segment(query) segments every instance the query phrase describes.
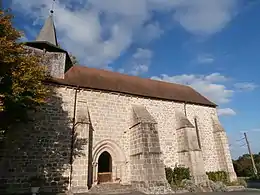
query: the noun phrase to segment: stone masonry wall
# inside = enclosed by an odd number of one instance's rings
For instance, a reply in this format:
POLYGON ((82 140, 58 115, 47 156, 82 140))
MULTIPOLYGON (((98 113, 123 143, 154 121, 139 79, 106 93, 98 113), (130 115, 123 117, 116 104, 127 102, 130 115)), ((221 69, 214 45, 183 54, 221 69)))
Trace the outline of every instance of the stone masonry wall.
POLYGON ((209 108, 201 106, 195 105, 187 105, 186 107, 187 117, 191 123, 195 126, 195 123, 194 119, 196 116, 197 120, 197 125, 199 133, 201 145, 201 149, 202 151, 205 169, 206 172, 212 171, 216 171, 221 170, 219 165, 220 164, 216 163, 216 159, 218 159, 218 155, 214 138, 212 122, 212 116, 217 117, 217 113, 215 108, 209 108))
MULTIPOLYGON (((220 165, 216 161, 218 155, 214 139, 212 123, 212 116, 217 117, 216 109, 204 106, 194 105, 160 100, 156 100, 115 93, 108 93, 99 91, 83 90, 79 92, 79 99, 84 98, 85 104, 88 108, 93 128, 93 153, 95 153, 95 146, 97 145, 105 139, 109 142, 116 142, 121 154, 120 160, 125 159, 125 162, 121 162, 120 167, 125 166, 124 170, 117 176, 123 181, 128 182, 130 177, 129 166, 130 159, 129 140, 129 133, 131 125, 132 105, 141 105, 145 107, 152 116, 157 121, 158 133, 162 150, 162 158, 166 167, 173 167, 178 163, 176 125, 176 111, 184 113, 186 108, 187 117, 194 125, 194 118, 197 117, 197 125, 200 137, 201 147, 203 159, 204 161, 205 171, 215 171, 220 170, 220 165)), ((225 155, 230 156, 228 147, 225 155)), ((119 167, 114 167, 113 171, 118 168, 119 167)), ((60 90, 65 90, 61 88, 60 90)))
MULTIPOLYGON (((74 188, 81 188, 88 184, 85 180, 91 179, 94 183, 97 177, 98 157, 105 151, 109 152, 112 157, 112 164, 113 180, 119 180, 123 183, 130 183, 130 139, 132 108, 133 104, 144 106, 151 115, 157 122, 158 134, 162 151, 161 158, 165 166, 170 167, 174 167, 179 161, 177 153, 178 147, 176 128, 176 111, 186 113, 189 120, 194 125, 194 118, 197 117, 197 124, 200 136, 202 154, 204 162, 205 171, 215 171, 220 170, 220 166, 216 160, 218 156, 214 142, 213 128, 211 117, 217 117, 216 109, 204 106, 187 104, 169 101, 157 100, 152 99, 120 94, 89 90, 79 90, 77 98, 77 113, 76 120, 88 115, 90 124, 80 124, 75 128, 78 135, 78 141, 77 148, 74 153, 72 184, 74 188), (89 165, 88 146, 89 142, 88 138, 90 127, 93 132, 93 139, 91 144, 93 163, 93 176, 87 175, 89 165)), ((37 125, 31 124, 36 129, 32 131, 29 123, 27 127, 18 131, 20 137, 19 142, 10 152, 6 153, 6 157, 1 163, 1 183, 12 183, 16 188, 9 186, 9 188, 16 189, 21 188, 28 191, 28 182, 23 182, 31 175, 40 169, 46 169, 42 173, 49 177, 43 191, 60 191, 68 187, 68 178, 70 174, 69 157, 73 113, 75 93, 75 89, 64 87, 55 87, 53 95, 48 106, 43 109, 44 113, 38 121, 37 125), (35 164, 43 165, 43 168, 33 165, 35 164)), ((225 155, 230 156, 228 146, 226 143, 225 155)))
POLYGON ((58 52, 44 52, 44 51, 39 49, 26 46, 24 47, 27 49, 32 53, 43 56, 43 64, 46 64, 47 68, 48 71, 51 76, 55 78, 64 78, 64 76, 66 65, 66 53, 58 52))
POLYGON ((13 131, 9 132, 5 141, 5 150, 0 152, 3 156, 0 161, 0 176, 1 180, 0 185, 0 189, 9 193, 21 193, 29 191, 31 177, 38 175, 46 179, 42 186, 42 191, 65 191, 67 188, 69 180, 69 164, 71 132, 71 104, 72 98, 69 94, 65 97, 53 88, 52 95, 48 100, 48 104, 39 111, 35 113, 31 113, 33 120, 27 124, 14 127, 13 131))

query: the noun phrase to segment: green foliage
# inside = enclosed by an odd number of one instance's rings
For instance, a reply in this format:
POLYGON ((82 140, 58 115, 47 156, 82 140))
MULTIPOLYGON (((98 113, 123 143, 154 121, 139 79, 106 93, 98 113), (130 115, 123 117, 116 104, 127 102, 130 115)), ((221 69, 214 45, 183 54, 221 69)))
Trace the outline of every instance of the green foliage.
MULTIPOLYGON (((254 176, 254 172, 253 171, 251 159, 249 154, 245 154, 241 156, 236 160, 233 160, 233 163, 235 171, 238 177, 252 177, 254 176)), ((254 158, 257 170, 260 171, 260 153, 256 154, 254 154, 253 157, 254 158)))
POLYGON ((213 182, 215 181, 209 180, 208 185, 213 192, 226 192, 228 191, 227 187, 223 182, 219 181, 213 182))
POLYGON ((196 185, 194 182, 194 181, 188 179, 184 179, 184 181, 183 179, 180 186, 189 191, 190 192, 195 193, 202 192, 202 188, 201 190, 200 186, 196 185))
POLYGON ((227 185, 230 186, 242 186, 247 187, 247 183, 245 179, 243 178, 238 177, 236 181, 228 182, 227 185))
POLYGON ((166 168, 165 169, 166 174, 166 178, 168 182, 171 186, 180 186, 182 181, 185 179, 190 179, 190 173, 189 168, 175 166, 174 169, 168 167, 166 168))
POLYGON ((12 25, 12 14, 8 11, 0 10, 0 85, 0 117, 4 120, 1 120, 0 129, 1 133, 5 132, 14 124, 20 122, 26 122, 28 119, 27 111, 35 109, 44 102, 48 91, 42 81, 46 79, 47 75, 44 66, 41 65, 42 60, 41 56, 37 56, 30 53, 24 48, 23 44, 17 42, 22 37, 22 33, 15 29, 12 25))
POLYGON ((237 180, 232 182, 230 182, 226 185, 233 186, 242 186, 247 187, 247 183, 245 179, 243 178, 237 178, 237 180))
POLYGON ((249 180, 254 181, 260 181, 260 173, 257 174, 259 175, 254 175, 249 178, 249 180))
POLYGON ((167 167, 165 168, 166 178, 169 184, 171 184, 173 179, 173 169, 169 167, 167 167))
POLYGON ((78 65, 79 63, 78 59, 73 55, 70 53, 69 55, 72 62, 72 65, 78 65))
POLYGON ((224 171, 217 171, 215 172, 209 172, 205 173, 208 175, 209 180, 216 182, 223 182, 224 184, 228 183, 228 174, 224 171))
POLYGON ((247 187, 247 183, 245 179, 241 178, 238 178, 237 181, 238 185, 240 185, 246 187, 247 187))

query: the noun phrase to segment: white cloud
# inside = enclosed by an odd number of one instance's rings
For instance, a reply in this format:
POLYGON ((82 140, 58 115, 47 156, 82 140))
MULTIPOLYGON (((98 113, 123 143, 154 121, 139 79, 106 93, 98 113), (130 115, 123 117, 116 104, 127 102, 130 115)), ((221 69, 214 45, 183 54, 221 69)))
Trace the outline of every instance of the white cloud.
MULTIPOLYGON (((232 13, 236 6, 236 0, 148 0, 133 0, 129 1, 125 0, 68 0, 61 1, 56 1, 55 10, 55 18, 59 40, 64 47, 78 57, 82 63, 91 66, 106 67, 115 60, 133 44, 137 42, 147 43, 162 36, 164 31, 160 22, 152 20, 152 16, 154 12, 161 12, 168 13, 170 18, 174 14, 174 19, 171 25, 176 21, 186 30, 191 33, 209 35, 219 31, 232 19, 232 13)), ((26 17, 34 20, 34 24, 42 24, 43 19, 47 17, 51 4, 51 0, 43 0, 39 1, 33 0, 12 0, 13 10, 23 13, 26 17)))
POLYGON ((205 76, 205 80, 209 81, 210 82, 224 82, 228 80, 228 78, 223 75, 222 75, 219 73, 212 73, 212 74, 205 76))
POLYGON ((200 34, 205 35, 212 34, 219 31, 223 29, 226 25, 233 17, 237 2, 236 0, 198 0, 194 1, 188 0, 180 1, 180 3, 174 15, 174 19, 180 23, 186 30, 195 34, 200 34))
POLYGON ((243 83, 236 83, 234 86, 237 90, 242 91, 252 91, 258 87, 256 84, 252 83, 245 82, 243 83))
POLYGON ((217 112, 218 110, 218 115, 221 116, 232 116, 236 115, 236 113, 233 109, 229 108, 224 108, 222 109, 218 109, 217 112))
POLYGON ((260 128, 257 128, 255 129, 250 130, 253 132, 260 132, 260 128))
POLYGON ((169 76, 164 74, 159 77, 152 77, 152 79, 162 80, 163 81, 182 84, 191 86, 192 87, 210 100, 218 104, 228 103, 231 99, 232 96, 234 92, 232 89, 229 89, 222 83, 228 79, 224 76, 217 73, 212 73, 214 74, 206 75, 196 75, 192 74, 188 75, 186 74, 173 76, 169 76))
POLYGON ((260 128, 253 128, 255 129, 243 130, 245 131, 240 131, 240 133, 245 133, 256 132, 260 132, 260 128))
POLYGON ((133 38, 136 40, 142 43, 149 43, 149 42, 159 38, 163 35, 164 31, 161 27, 159 23, 157 22, 155 22, 151 24, 148 24, 144 26, 140 29, 138 30, 140 31, 139 33, 137 32, 135 37, 133 38))
POLYGON ((149 70, 149 65, 150 67, 151 60, 153 56, 153 52, 152 51, 148 49, 138 48, 134 54, 133 55, 131 59, 129 64, 127 65, 129 66, 124 69, 120 69, 119 72, 124 73, 122 72, 128 73, 134 75, 139 75, 145 73, 149 70))
POLYGON ((208 54, 201 54, 203 55, 199 55, 197 59, 197 62, 200 64, 210 64, 214 62, 215 60, 213 56, 208 54))
POLYGON ((138 48, 136 52, 133 56, 133 58, 138 60, 139 59, 150 59, 152 56, 152 51, 147 49, 138 48))
POLYGON ((147 72, 149 68, 147 64, 139 64, 135 66, 133 66, 132 70, 128 73, 134 75, 136 76, 141 74, 147 72))

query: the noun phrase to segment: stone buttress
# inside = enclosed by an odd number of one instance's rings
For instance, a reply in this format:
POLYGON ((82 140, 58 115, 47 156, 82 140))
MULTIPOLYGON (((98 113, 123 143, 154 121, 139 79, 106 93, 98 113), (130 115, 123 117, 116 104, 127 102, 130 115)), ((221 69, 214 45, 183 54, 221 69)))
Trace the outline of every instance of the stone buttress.
POLYGON ((169 185, 166 179, 165 171, 165 167, 163 162, 160 158, 161 152, 159 140, 157 126, 156 128, 157 123, 146 109, 145 107, 141 106, 133 106, 133 120, 134 124, 130 129, 130 163, 131 177, 130 181, 132 185, 142 192, 150 194, 155 194, 159 193, 163 194, 171 192, 169 185))
POLYGON ((224 129, 220 123, 217 117, 212 117, 213 131, 214 138, 216 149, 218 156, 219 167, 221 171, 224 171, 228 173, 229 179, 231 181, 236 181, 237 179, 236 173, 235 173, 232 161, 230 154, 226 133, 224 129))
POLYGON ((177 126, 176 130, 177 132, 178 146, 178 150, 179 164, 190 169, 190 171, 192 178, 197 184, 201 183, 205 183, 208 179, 205 171, 203 158, 202 156, 202 152, 200 148, 198 143, 198 139, 195 127, 192 124, 185 115, 180 112, 176 112, 177 126))
POLYGON ((71 190, 75 193, 84 192, 88 191, 88 187, 90 187, 93 180, 89 177, 92 175, 91 169, 92 171, 92 161, 91 157, 92 149, 92 131, 89 112, 86 103, 81 101, 77 101, 76 104, 76 111, 75 119, 74 136, 73 156, 72 173, 71 180, 72 186, 71 190))

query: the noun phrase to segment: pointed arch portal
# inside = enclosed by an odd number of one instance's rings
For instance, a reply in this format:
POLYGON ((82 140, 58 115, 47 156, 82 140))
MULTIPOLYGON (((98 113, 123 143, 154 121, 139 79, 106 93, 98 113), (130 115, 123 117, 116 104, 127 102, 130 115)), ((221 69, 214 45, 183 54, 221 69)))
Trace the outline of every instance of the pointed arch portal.
POLYGON ((110 154, 106 151, 105 151, 99 156, 98 161, 98 179, 99 183, 109 182, 112 181, 112 158, 110 154))
POLYGON ((125 178, 125 170, 126 159, 125 155, 123 151, 117 143, 112 140, 108 139, 105 139, 97 143, 93 149, 93 182, 95 183, 114 182, 120 180, 123 182, 125 178))

